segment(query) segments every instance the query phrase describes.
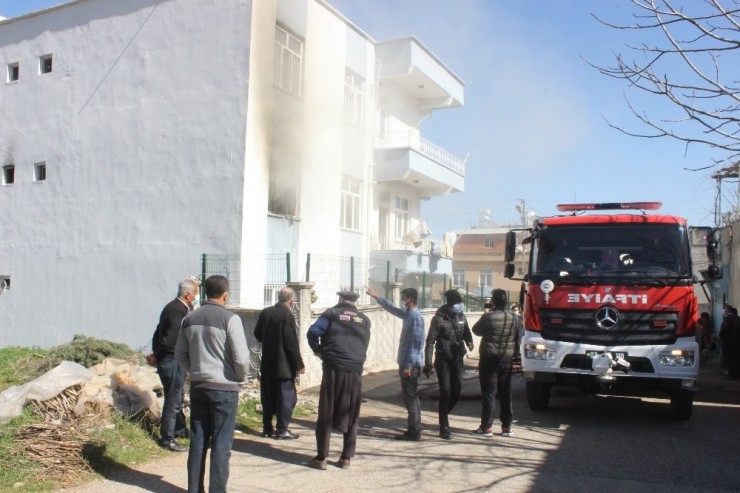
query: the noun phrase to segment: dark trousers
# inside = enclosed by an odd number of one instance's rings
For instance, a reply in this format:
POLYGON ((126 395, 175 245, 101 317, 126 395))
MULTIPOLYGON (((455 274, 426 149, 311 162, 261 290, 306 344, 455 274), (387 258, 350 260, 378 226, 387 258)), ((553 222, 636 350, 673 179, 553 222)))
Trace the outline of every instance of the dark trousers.
POLYGON ((728 378, 740 379, 740 344, 723 341, 722 351, 724 359, 728 372, 728 378))
POLYGON ((325 459, 329 453, 332 430, 335 429, 343 433, 343 445, 341 458, 352 459, 355 454, 361 404, 362 384, 362 373, 336 371, 331 369, 324 369, 320 390, 319 408, 315 434, 317 441, 317 457, 321 460, 325 459))
POLYGON ((186 430, 186 421, 183 410, 184 387, 186 376, 186 371, 178 364, 173 355, 167 355, 157 362, 157 370, 163 387, 164 397, 164 401, 160 425, 161 444, 165 445, 173 441, 176 435, 180 435, 184 434, 186 430))
POLYGON ((500 419, 503 427, 510 427, 513 420, 513 410, 511 396, 511 387, 512 365, 510 358, 503 359, 492 357, 481 356, 479 363, 479 375, 482 398, 481 428, 486 429, 491 427, 494 421, 495 403, 494 399, 497 394, 500 406, 500 419))
POLYGON ((407 377, 403 375, 404 369, 399 367, 399 373, 401 381, 402 393, 402 398, 408 414, 407 423, 407 433, 411 435, 421 435, 421 407, 417 392, 418 386, 418 379, 421 372, 420 368, 416 367, 411 369, 411 376, 407 377))
POLYGON ((276 415, 276 428, 278 433, 282 433, 288 429, 291 421, 293 411, 297 403, 297 394, 295 384, 293 379, 282 379, 274 378, 268 375, 262 374, 260 381, 260 392, 263 411, 263 431, 273 431, 272 416, 276 415))
POLYGON ((463 361, 459 358, 444 359, 439 357, 435 359, 434 365, 437 376, 440 395, 439 393, 438 412, 440 429, 449 429, 449 421, 448 416, 459 400, 461 393, 463 378, 463 361))
POLYGON ((225 493, 229 474, 229 463, 233 441, 238 403, 238 392, 203 389, 191 389, 191 438, 187 464, 188 476, 188 493, 205 493, 204 479, 208 449, 211 448, 210 461, 209 493, 225 493))

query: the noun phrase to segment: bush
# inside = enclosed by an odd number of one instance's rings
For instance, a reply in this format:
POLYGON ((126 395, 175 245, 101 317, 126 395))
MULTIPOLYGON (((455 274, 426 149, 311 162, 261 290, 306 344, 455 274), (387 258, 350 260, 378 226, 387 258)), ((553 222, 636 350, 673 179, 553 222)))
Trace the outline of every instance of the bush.
POLYGON ((70 361, 78 363, 87 368, 103 362, 107 358, 115 358, 125 360, 133 360, 140 364, 144 363, 143 356, 130 349, 127 345, 80 335, 75 335, 72 342, 52 348, 39 366, 40 374, 44 373, 52 369, 64 361, 70 361))

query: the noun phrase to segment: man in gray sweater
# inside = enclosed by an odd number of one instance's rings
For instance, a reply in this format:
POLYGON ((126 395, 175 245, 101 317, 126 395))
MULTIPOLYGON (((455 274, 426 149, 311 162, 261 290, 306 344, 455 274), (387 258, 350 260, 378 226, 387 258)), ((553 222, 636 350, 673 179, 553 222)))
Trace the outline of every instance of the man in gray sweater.
POLYGON ((191 437, 188 461, 188 493, 197 493, 206 491, 204 483, 206 457, 209 445, 211 446, 209 493, 225 492, 229 474, 229 462, 234 435, 239 393, 249 366, 249 353, 246 338, 241 320, 237 315, 224 308, 229 296, 229 282, 224 276, 215 275, 206 279, 204 286, 207 301, 203 306, 184 318, 175 350, 175 359, 191 376, 191 437))

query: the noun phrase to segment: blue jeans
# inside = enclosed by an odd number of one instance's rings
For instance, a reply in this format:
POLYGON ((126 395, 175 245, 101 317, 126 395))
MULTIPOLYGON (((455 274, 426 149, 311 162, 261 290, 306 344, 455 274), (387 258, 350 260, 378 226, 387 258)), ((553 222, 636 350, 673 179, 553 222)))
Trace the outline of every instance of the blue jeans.
POLYGON ((174 440, 176 434, 183 434, 186 430, 186 420, 183 411, 183 396, 186 373, 184 369, 178 364, 173 355, 168 355, 157 362, 157 369, 164 391, 164 401, 160 425, 161 445, 166 445, 174 440))
POLYGON ((418 382, 418 378, 421 372, 421 368, 415 367, 411 369, 411 376, 407 377, 403 375, 404 369, 399 367, 399 373, 401 380, 402 393, 403 401, 408 413, 407 426, 407 433, 411 435, 421 435, 421 416, 420 403, 417 392, 418 382))
POLYGON ((191 389, 191 436, 187 467, 188 471, 188 493, 205 493, 204 481, 205 475, 206 459, 209 446, 211 449, 210 464, 209 493, 220 493, 225 492, 229 474, 229 463, 233 441, 238 403, 238 392, 203 389, 191 389))

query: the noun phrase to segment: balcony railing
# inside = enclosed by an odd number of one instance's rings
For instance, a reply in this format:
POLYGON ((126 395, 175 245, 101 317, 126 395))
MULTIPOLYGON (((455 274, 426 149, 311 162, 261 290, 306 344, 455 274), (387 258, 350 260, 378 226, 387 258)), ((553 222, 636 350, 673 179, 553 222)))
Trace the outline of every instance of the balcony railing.
POLYGON ((450 170, 462 176, 465 176, 465 170, 466 162, 448 151, 442 147, 431 142, 423 138, 418 131, 414 130, 406 131, 390 132, 386 138, 379 141, 378 147, 383 148, 410 148, 450 170))

